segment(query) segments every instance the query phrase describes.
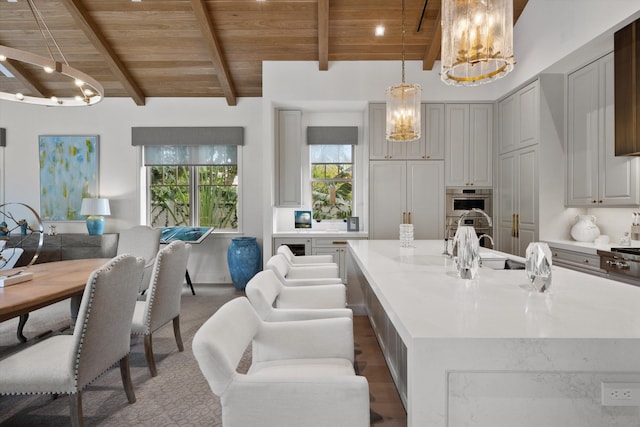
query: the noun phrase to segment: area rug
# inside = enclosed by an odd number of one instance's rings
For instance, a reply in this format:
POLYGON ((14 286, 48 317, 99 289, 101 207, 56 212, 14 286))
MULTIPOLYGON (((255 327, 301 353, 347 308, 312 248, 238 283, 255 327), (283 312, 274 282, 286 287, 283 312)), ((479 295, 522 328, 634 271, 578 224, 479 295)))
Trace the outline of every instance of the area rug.
MULTIPOLYGON (((216 286, 214 290, 197 288, 195 297, 188 291, 183 292, 180 318, 184 352, 179 352, 173 335, 171 322, 153 335, 154 352, 158 373, 157 377, 151 377, 145 361, 142 339, 132 339, 131 364, 131 373, 137 401, 133 404, 128 404, 117 365, 89 386, 82 394, 84 421, 86 426, 221 426, 221 409, 218 398, 213 394, 199 369, 191 349, 192 338, 200 326, 224 303, 242 294, 235 291, 232 286, 216 286)), ((68 397, 63 395, 54 400, 50 395, 35 396, 0 396, 0 426, 66 426, 70 425, 68 397)), ((25 329, 25 335, 30 338, 48 330, 63 327, 68 320, 68 305, 59 303, 47 311, 32 315, 25 329)), ((18 342, 15 336, 15 325, 5 321, 0 327, 0 351, 5 351, 18 342)), ((250 353, 246 352, 238 370, 246 370, 250 362, 250 353)))

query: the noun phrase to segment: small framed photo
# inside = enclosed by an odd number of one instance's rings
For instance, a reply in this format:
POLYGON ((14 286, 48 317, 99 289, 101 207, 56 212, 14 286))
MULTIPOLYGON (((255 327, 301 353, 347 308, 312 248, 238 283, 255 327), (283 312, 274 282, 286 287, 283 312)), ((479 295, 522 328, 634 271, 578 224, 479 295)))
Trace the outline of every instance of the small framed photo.
POLYGON ((347 220, 347 231, 359 231, 359 217, 348 217, 347 220))
POLYGON ((294 220, 295 228, 298 229, 302 228, 305 229, 312 228, 312 215, 311 211, 295 211, 294 216, 295 214, 294 220))

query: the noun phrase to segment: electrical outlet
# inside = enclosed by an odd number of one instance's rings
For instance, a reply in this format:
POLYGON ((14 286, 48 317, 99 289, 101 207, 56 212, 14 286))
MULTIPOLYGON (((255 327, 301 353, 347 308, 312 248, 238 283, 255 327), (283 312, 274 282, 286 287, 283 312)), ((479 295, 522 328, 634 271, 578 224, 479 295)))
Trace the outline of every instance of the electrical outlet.
POLYGON ((640 406, 640 383, 625 383, 603 382, 601 384, 601 400, 603 406, 640 406))

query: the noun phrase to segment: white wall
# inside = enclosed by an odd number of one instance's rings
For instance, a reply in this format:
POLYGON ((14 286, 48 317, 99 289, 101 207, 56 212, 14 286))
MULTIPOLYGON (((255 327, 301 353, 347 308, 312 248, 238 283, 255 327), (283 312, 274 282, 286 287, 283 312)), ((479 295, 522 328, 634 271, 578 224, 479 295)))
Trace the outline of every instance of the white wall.
MULTIPOLYGON (((100 171, 100 194, 110 199, 112 215, 107 217, 105 233, 114 233, 140 223, 139 182, 141 160, 139 148, 131 146, 131 126, 241 126, 245 128, 245 145, 242 149, 241 205, 242 217, 241 231, 244 235, 257 237, 260 243, 262 239, 262 201, 263 151, 262 99, 256 98, 240 98, 237 106, 229 107, 223 98, 194 98, 148 99, 146 107, 137 106, 129 98, 108 98, 93 107, 54 108, 0 101, 0 127, 7 128, 7 147, 2 150, 4 158, 4 202, 17 201, 25 203, 39 210, 39 177, 38 136, 48 134, 84 134, 99 135, 100 171)), ((194 248, 189 267, 192 279, 196 282, 230 282, 226 259, 226 250, 232 234, 213 236, 194 248)), ((56 222, 58 232, 86 233, 84 222, 56 222)))

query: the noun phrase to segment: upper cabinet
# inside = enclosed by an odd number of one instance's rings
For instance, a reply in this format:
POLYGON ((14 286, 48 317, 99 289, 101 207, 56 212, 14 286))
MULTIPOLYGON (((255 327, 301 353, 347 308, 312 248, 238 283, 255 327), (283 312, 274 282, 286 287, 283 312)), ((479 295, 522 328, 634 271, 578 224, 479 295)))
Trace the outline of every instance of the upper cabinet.
POLYGON ((624 155, 640 155, 640 20, 637 20, 614 33, 615 81, 615 154, 619 156, 624 155))
POLYGON ((301 111, 293 110, 277 110, 276 116, 275 161, 276 184, 275 199, 275 205, 281 207, 297 207, 302 205, 302 163, 301 165, 303 140, 301 121, 302 115, 301 111))
POLYGON ((444 133, 444 104, 421 104, 421 124, 422 136, 418 140, 407 142, 388 142, 385 137, 386 127, 386 103, 369 103, 369 123, 370 133, 369 156, 370 160, 426 160, 443 159, 445 138, 444 133))
POLYGON ((447 104, 445 110, 445 163, 446 187, 491 187, 493 170, 492 165, 492 152, 493 104, 447 104))
POLYGON ((498 110, 499 136, 498 141, 500 154, 506 153, 514 150, 537 144, 539 140, 538 136, 539 126, 539 118, 538 81, 535 81, 502 100, 498 102, 498 110))
POLYGON ((638 181, 638 158, 615 157, 614 80, 614 58, 612 53, 568 75, 567 190, 567 206, 621 206, 638 205, 640 201, 638 181))

